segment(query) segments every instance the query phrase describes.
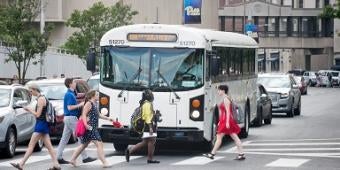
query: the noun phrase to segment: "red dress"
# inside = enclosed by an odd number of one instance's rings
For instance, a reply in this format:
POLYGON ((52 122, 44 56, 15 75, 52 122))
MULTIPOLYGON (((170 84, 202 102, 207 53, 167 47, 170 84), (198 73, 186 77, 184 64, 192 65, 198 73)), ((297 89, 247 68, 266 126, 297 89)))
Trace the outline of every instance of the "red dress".
POLYGON ((217 133, 223 133, 227 135, 234 133, 237 134, 240 132, 240 128, 237 123, 233 118, 232 114, 232 110, 231 103, 230 104, 229 111, 230 115, 229 120, 229 128, 226 127, 226 123, 227 119, 226 110, 224 103, 222 102, 219 106, 219 120, 217 133))

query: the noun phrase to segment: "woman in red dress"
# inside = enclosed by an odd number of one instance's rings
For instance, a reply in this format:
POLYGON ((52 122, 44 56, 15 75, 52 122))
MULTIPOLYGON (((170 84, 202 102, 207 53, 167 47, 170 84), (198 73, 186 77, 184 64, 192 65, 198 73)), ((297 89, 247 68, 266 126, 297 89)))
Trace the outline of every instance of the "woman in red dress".
POLYGON ((226 85, 220 85, 218 88, 218 95, 222 97, 223 97, 223 101, 219 104, 219 119, 217 133, 216 138, 217 136, 213 149, 210 153, 204 154, 203 155, 213 160, 216 153, 222 142, 222 140, 225 135, 229 135, 234 141, 237 147, 238 152, 238 156, 234 159, 237 160, 244 160, 245 156, 243 152, 241 140, 239 138, 237 134, 240 132, 240 128, 237 123, 234 119, 232 115, 232 106, 230 97, 226 94, 228 94, 228 86, 226 85))

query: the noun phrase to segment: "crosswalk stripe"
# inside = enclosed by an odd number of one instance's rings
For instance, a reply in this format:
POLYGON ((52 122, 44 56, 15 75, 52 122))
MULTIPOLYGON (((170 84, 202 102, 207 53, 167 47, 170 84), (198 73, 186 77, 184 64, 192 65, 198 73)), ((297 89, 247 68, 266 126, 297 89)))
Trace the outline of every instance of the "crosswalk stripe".
MULTIPOLYGON (((108 162, 113 165, 121 163, 126 162, 125 156, 112 156, 110 157, 106 157, 107 162, 108 162)), ((102 163, 99 159, 97 160, 89 163, 83 164, 86 165, 102 165, 102 163)), ((139 158, 144 157, 142 156, 130 156, 130 160, 138 159, 139 158)))
POLYGON ((329 142, 327 143, 255 143, 243 144, 243 146, 305 146, 322 145, 340 145, 340 143, 334 142, 329 142))
POLYGON ((336 140, 340 140, 340 138, 325 138, 323 139, 289 139, 273 140, 256 140, 256 142, 291 142, 306 141, 325 141, 336 140))
POLYGON ((274 161, 266 165, 266 167, 298 167, 305 163, 309 161, 309 159, 289 159, 281 158, 279 159, 274 161))
MULTIPOLYGON (((48 155, 42 156, 31 156, 26 163, 27 164, 33 163, 46 160, 49 159, 51 159, 50 155, 46 154, 48 155)), ((11 162, 15 163, 19 163, 17 162, 21 161, 22 158, 17 158, 19 159, 15 159, 3 162, 0 163, 0 166, 4 166, 8 167, 12 166, 10 164, 11 162)))
POLYGON ((219 156, 215 156, 214 159, 210 159, 202 156, 198 156, 194 157, 178 162, 171 164, 174 165, 204 165, 217 160, 224 158, 224 157, 219 156))
MULTIPOLYGON (((260 149, 244 149, 247 151, 335 151, 340 150, 340 148, 264 148, 260 149)), ((338 154, 340 154, 339 152, 338 154)))
POLYGON ((293 156, 310 157, 317 157, 334 158, 340 158, 340 154, 338 153, 281 153, 265 152, 251 152, 245 151, 244 153, 248 154, 252 154, 269 155, 286 156, 293 156))

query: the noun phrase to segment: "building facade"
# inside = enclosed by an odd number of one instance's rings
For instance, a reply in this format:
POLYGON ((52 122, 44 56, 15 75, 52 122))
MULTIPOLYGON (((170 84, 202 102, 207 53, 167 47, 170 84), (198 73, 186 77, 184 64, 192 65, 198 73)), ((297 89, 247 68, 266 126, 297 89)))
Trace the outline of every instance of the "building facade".
POLYGON ((335 62, 334 58, 338 52, 339 45, 337 37, 338 35, 334 33, 338 27, 338 22, 328 18, 320 18, 319 16, 322 12, 322 8, 326 5, 332 5, 336 1, 328 0, 219 0, 219 29, 223 31, 230 31, 234 32, 245 33, 245 27, 248 23, 256 25, 256 30, 260 48, 258 52, 258 69, 262 72, 286 72, 292 69, 299 69, 312 70, 316 71, 322 69, 329 69, 335 62))

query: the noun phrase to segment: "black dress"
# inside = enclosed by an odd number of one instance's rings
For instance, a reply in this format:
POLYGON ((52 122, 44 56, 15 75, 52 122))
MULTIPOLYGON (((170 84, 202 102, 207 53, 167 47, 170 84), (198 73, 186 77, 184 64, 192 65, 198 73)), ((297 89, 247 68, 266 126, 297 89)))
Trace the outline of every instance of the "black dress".
POLYGON ((92 106, 90 112, 88 113, 89 121, 87 122, 89 126, 92 126, 92 130, 86 130, 85 134, 79 139, 81 139, 81 143, 84 144, 92 140, 102 141, 101 137, 98 130, 98 124, 99 116, 97 106, 95 104, 91 103, 92 106))

